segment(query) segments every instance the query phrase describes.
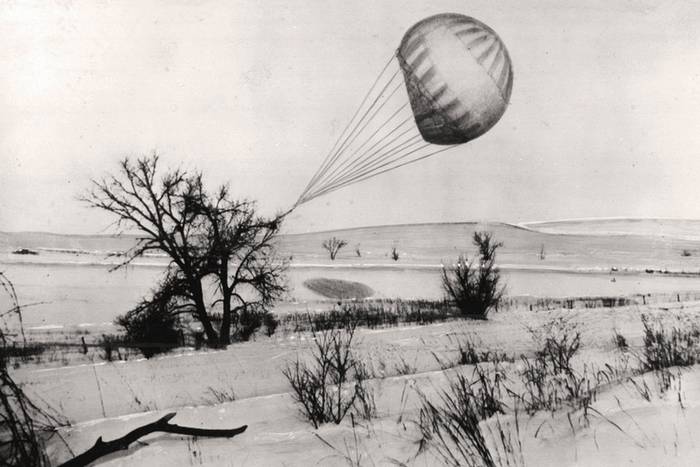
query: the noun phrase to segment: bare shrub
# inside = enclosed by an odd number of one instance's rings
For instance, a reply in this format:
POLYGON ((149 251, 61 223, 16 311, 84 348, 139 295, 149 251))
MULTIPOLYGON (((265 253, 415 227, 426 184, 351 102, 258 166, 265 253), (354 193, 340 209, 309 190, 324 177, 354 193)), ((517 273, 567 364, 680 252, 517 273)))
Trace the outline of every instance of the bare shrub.
POLYGON ((536 351, 536 357, 545 361, 545 364, 551 368, 554 373, 573 372, 571 365, 572 358, 580 350, 581 344, 581 334, 575 323, 570 322, 562 318, 554 318, 538 329, 531 329, 529 330, 534 340, 539 344, 540 349, 536 351))
POLYGON ((322 247, 328 251, 331 260, 335 260, 336 257, 340 249, 347 245, 347 241, 341 239, 337 239, 335 236, 322 242, 322 247))
POLYGON ((172 285, 166 281, 157 288, 149 299, 143 299, 135 308, 116 318, 115 323, 125 329, 127 343, 139 349, 146 358, 150 358, 155 355, 167 352, 178 345, 182 345, 182 333, 178 311, 178 302, 170 289, 172 285))
POLYGON ((283 373, 291 385, 294 397, 301 406, 303 415, 317 428, 322 424, 331 422, 339 424, 353 408, 362 416, 370 416, 374 410, 374 403, 372 394, 366 383, 368 373, 365 365, 354 356, 352 349, 352 344, 356 327, 354 323, 342 329, 330 329, 313 332, 313 346, 310 362, 303 361, 299 358, 284 369, 283 373))
POLYGON ((456 264, 451 267, 442 267, 442 285, 448 300, 452 301, 464 317, 486 319, 489 312, 498 305, 504 294, 504 288, 500 285, 501 279, 500 272, 495 263, 497 249, 503 245, 494 241, 491 232, 474 232, 472 242, 477 247, 479 254, 478 262, 468 259, 466 255, 460 255, 456 264))
POLYGON ((279 321, 273 313, 270 312, 263 315, 263 324, 265 328, 265 332, 268 337, 270 337, 274 334, 276 330, 279 325, 279 321))
MULTIPOLYGON (((248 341, 265 324, 276 327, 273 323, 274 317, 271 318, 271 312, 265 309, 253 307, 244 307, 239 313, 234 325, 233 341, 248 341)), ((270 334, 271 327, 266 327, 266 333, 270 334)))

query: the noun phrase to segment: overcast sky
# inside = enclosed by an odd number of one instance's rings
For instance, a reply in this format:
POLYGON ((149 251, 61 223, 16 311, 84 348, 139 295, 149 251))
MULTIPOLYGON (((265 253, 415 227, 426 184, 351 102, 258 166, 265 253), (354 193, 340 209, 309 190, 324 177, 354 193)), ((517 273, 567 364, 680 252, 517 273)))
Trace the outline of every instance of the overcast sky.
POLYGON ((409 26, 425 17, 442 11, 470 15, 495 28, 511 52, 515 73, 511 105, 500 122, 488 134, 456 149, 325 196, 299 207, 289 218, 285 229, 295 232, 377 224, 479 220, 522 221, 582 217, 700 217, 700 8, 693 1, 453 1, 428 0, 384 2, 318 1, 83 1, 8 1, 0 9, 0 230, 36 230, 69 233, 102 233, 111 219, 75 201, 92 178, 114 170, 120 157, 158 151, 166 165, 200 168, 212 185, 230 181, 235 196, 256 198, 264 213, 287 209, 292 205, 409 26))

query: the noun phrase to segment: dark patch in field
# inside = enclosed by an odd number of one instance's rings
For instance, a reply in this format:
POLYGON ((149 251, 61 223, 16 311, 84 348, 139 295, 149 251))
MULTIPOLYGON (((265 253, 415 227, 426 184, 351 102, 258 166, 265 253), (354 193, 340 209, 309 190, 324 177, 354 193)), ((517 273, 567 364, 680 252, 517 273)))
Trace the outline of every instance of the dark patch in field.
POLYGON ((370 287, 364 284, 357 282, 323 278, 314 278, 304 281, 303 285, 312 291, 325 297, 335 299, 363 299, 371 296, 375 293, 370 287))

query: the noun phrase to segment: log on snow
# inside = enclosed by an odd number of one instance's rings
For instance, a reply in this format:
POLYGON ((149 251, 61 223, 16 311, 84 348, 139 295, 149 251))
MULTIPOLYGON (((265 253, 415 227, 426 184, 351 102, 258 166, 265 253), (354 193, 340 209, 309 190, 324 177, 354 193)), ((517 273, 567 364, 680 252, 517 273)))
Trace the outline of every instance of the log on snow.
POLYGON ((142 426, 133 430, 122 437, 111 441, 103 441, 100 436, 93 446, 83 453, 60 465, 60 467, 79 467, 86 466, 97 459, 104 456, 120 450, 128 449, 129 445, 136 441, 142 437, 155 432, 161 432, 192 436, 213 437, 217 437, 230 438, 242 433, 247 429, 247 425, 232 429, 207 429, 181 426, 168 423, 177 413, 169 413, 156 421, 142 426))

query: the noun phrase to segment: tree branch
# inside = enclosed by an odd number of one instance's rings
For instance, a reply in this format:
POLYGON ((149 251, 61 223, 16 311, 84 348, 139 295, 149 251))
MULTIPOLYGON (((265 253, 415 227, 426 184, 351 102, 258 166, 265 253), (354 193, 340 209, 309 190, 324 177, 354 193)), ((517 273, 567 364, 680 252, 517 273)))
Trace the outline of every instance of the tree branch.
POLYGON ((79 467, 86 466, 97 459, 104 456, 120 450, 126 450, 129 446, 140 438, 154 432, 162 432, 192 436, 217 437, 230 438, 242 433, 247 429, 247 425, 232 429, 206 429, 190 427, 186 427, 168 423, 177 414, 173 412, 166 415, 154 422, 139 427, 133 430, 122 437, 114 440, 105 442, 100 436, 93 446, 85 452, 62 464, 60 467, 79 467))

